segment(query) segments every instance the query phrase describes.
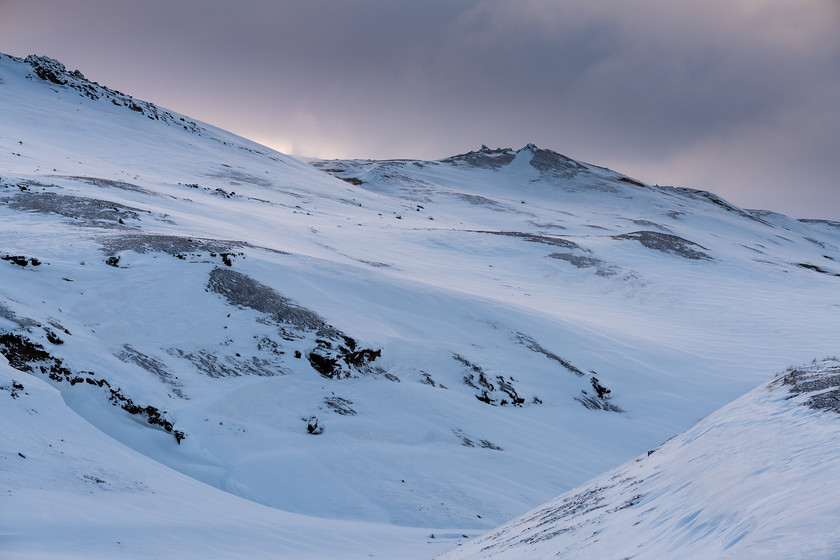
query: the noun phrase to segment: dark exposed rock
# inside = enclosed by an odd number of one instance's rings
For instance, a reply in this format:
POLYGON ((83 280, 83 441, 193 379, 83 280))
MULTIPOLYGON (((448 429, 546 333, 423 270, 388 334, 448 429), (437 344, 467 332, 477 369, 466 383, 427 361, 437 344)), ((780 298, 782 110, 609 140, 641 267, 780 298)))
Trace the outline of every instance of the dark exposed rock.
POLYGON ((527 150, 532 153, 530 164, 533 168, 540 172, 541 177, 545 179, 567 179, 575 176, 582 172, 588 171, 586 166, 578 162, 551 150, 537 148, 534 144, 529 144, 519 152, 527 150))
MULTIPOLYGON (((210 275, 208 289, 225 297, 230 304, 250 308, 265 314, 274 322, 287 325, 299 331, 315 332, 319 338, 315 340, 317 345, 307 356, 310 364, 318 373, 327 378, 344 379, 363 375, 385 373, 371 364, 381 356, 381 349, 359 349, 356 341, 325 322, 318 314, 301 306, 270 288, 236 271, 219 268, 215 268, 210 275)), ((396 381, 396 377, 386 375, 390 379, 396 381)))
POLYGON ((154 195, 158 194, 134 184, 121 181, 97 177, 81 176, 68 176, 68 178, 73 179, 93 185, 102 188, 117 188, 117 189, 154 195))
POLYGON ((840 365, 824 363, 805 368, 793 369, 780 377, 782 384, 786 386, 791 394, 797 396, 807 396, 808 398, 803 404, 815 410, 828 410, 840 414, 840 365))
POLYGON ((0 257, 0 260, 8 261, 12 263, 21 267, 25 267, 29 265, 33 266, 33 267, 41 265, 41 261, 36 258, 29 258, 25 256, 19 255, 7 255, 0 257))
POLYGON ((358 413, 350 406, 354 403, 348 399, 336 396, 333 396, 324 398, 324 403, 333 411, 341 415, 355 415, 358 413))
MULTIPOLYGON (((516 406, 520 406, 526 401, 520 397, 510 381, 505 379, 504 376, 497 376, 497 380, 499 385, 499 390, 507 394, 510 400, 510 404, 516 406)), ((501 403, 504 404, 504 399, 501 403)))
POLYGON ((585 374, 581 369, 575 366, 565 359, 547 350, 540 345, 532 338, 522 333, 516 333, 517 342, 525 346, 535 352, 542 354, 548 358, 558 363, 566 369, 578 376, 584 376, 585 374))
POLYGON ((208 285, 210 290, 223 296, 230 304, 250 308, 270 316, 272 320, 290 325, 302 330, 313 331, 327 335, 338 336, 338 331, 326 324, 324 320, 316 313, 300 306, 271 288, 262 284, 243 274, 233 270, 220 268, 215 268, 210 274, 208 285))
POLYGON ((381 350, 363 349, 354 352, 344 347, 332 348, 327 341, 320 340, 318 346, 309 353, 308 358, 313 368, 324 377, 335 379, 345 379, 357 376, 361 374, 382 373, 382 371, 374 368, 371 363, 381 356, 381 350))
POLYGON ((496 376, 497 385, 491 382, 482 368, 478 365, 471 362, 459 354, 453 354, 453 359, 461 363, 469 370, 464 376, 463 380, 464 384, 477 390, 476 399, 487 404, 503 406, 511 404, 515 406, 521 406, 526 401, 518 393, 513 384, 513 378, 507 379, 501 375, 496 376))
POLYGON ((486 146, 482 146, 480 150, 457 155, 441 160, 440 161, 444 163, 497 170, 513 161, 516 156, 516 152, 509 148, 490 149, 486 146))
POLYGON ((240 242, 211 239, 175 236, 167 235, 139 234, 125 234, 105 237, 100 240, 107 255, 114 255, 122 251, 130 250, 142 254, 153 252, 165 253, 174 256, 192 253, 224 253, 231 257, 233 249, 245 245, 240 242))
POLYGON ((79 225, 84 225, 113 228, 118 227, 124 227, 120 220, 130 219, 138 220, 142 210, 105 200, 56 193, 48 191, 36 191, 28 190, 19 192, 13 197, 0 200, 8 205, 12 209, 22 211, 29 211, 44 214, 56 214, 79 221, 79 225))
POLYGON ((601 260, 596 258, 571 254, 573 253, 553 253, 548 255, 551 258, 566 261, 579 268, 589 268, 598 267, 604 263, 601 260))
POLYGON ((49 329, 45 329, 46 337, 48 341, 52 344, 56 345, 60 345, 64 344, 64 341, 58 337, 56 333, 49 329))
POLYGON ((500 446, 494 444, 486 439, 481 439, 477 441, 465 435, 461 429, 453 429, 452 431, 457 438, 461 440, 461 444, 466 447, 479 447, 499 451, 504 451, 500 446))
POLYGON ((155 358, 142 353, 127 344, 124 344, 122 350, 116 354, 117 358, 126 363, 132 363, 149 372, 156 376, 163 382, 171 387, 173 393, 180 398, 186 398, 182 391, 183 386, 169 370, 163 362, 155 358))
POLYGON ((62 367, 62 361, 54 358, 39 344, 17 334, 7 332, 0 334, 0 351, 6 358, 12 367, 24 372, 33 372, 33 364, 43 364, 40 370, 45 372, 43 365, 56 369, 62 378, 70 375, 69 371, 62 367))
POLYGON ((542 179, 563 179, 572 177, 587 170, 587 166, 551 150, 541 149, 533 144, 529 144, 517 151, 510 148, 503 148, 491 149, 483 145, 480 150, 470 152, 450 157, 439 161, 442 163, 495 170, 499 170, 513 162, 520 153, 525 152, 530 154, 530 165, 540 173, 542 179))
POLYGON ((151 425, 159 426, 174 436, 178 444, 187 437, 183 431, 174 429, 174 424, 164 417, 165 412, 161 412, 158 408, 148 405, 144 407, 136 404, 129 398, 123 394, 120 388, 109 388, 110 395, 108 400, 113 404, 120 407, 128 413, 135 415, 145 416, 147 423, 151 425))
POLYGON ((575 400, 581 403, 585 408, 592 410, 601 410, 613 412, 624 412, 624 410, 605 399, 600 398, 590 395, 585 391, 581 391, 581 394, 574 398, 575 400))
POLYGON ((770 223, 760 218, 757 212, 754 214, 737 207, 731 204, 720 197, 710 192, 683 187, 676 187, 671 190, 693 199, 707 201, 724 210, 766 225, 771 225, 770 223))
POLYGON ((611 390, 600 384, 600 383, 596 377, 591 377, 590 381, 593 388, 596 392, 598 398, 602 399, 609 398, 608 396, 611 392, 611 390))
POLYGON ((593 390, 595 391, 595 395, 590 395, 586 390, 582 390, 580 395, 574 398, 579 402, 587 409, 596 410, 601 410, 615 412, 625 412, 621 408, 617 406, 610 401, 611 395, 611 390, 601 384, 597 378, 593 376, 589 379, 593 390))
POLYGON ((0 351, 14 368, 25 372, 46 374, 53 382, 67 382, 72 386, 83 384, 104 388, 107 392, 109 401, 132 415, 141 415, 149 425, 158 426, 175 437, 178 443, 186 437, 185 432, 174 429, 174 424, 164 417, 165 413, 152 405, 142 406, 135 404, 132 399, 125 395, 119 387, 113 387, 106 379, 96 379, 93 372, 83 372, 75 373, 64 365, 62 360, 51 355, 40 345, 20 335, 8 332, 0 334, 0 351))
POLYGON ((433 380, 430 374, 424 371, 419 372, 421 373, 422 377, 419 382, 423 384, 429 385, 433 387, 437 386, 436 382, 433 380))
POLYGON ((21 328, 37 327, 40 326, 38 322, 24 317, 20 317, 13 311, 2 303, 0 303, 0 318, 2 318, 17 324, 21 328))
POLYGON ((16 399, 20 397, 20 392, 24 390, 23 384, 13 380, 11 385, 6 385, 0 386, 0 390, 7 391, 10 395, 12 399, 16 399))
POLYGON ((639 231, 635 232, 613 236, 614 239, 639 241, 645 247, 665 253, 676 255, 689 259, 696 260, 713 260, 711 256, 698 249, 709 250, 704 247, 696 243, 674 235, 659 232, 649 231, 639 231))
POLYGON ((840 274, 833 273, 816 265, 805 263, 798 263, 798 266, 807 269, 824 274, 836 276, 840 276, 840 274))
POLYGON ((211 378, 237 377, 245 375, 253 375, 267 377, 285 373, 276 361, 262 359, 255 356, 248 358, 224 354, 220 355, 207 350, 200 350, 191 352, 176 348, 170 348, 167 353, 191 362, 197 371, 211 378))
POLYGON ((307 424, 307 433, 314 435, 319 435, 323 433, 324 429, 323 425, 319 423, 319 419, 315 416, 312 416, 305 420, 307 424))
MULTIPOLYGON (((58 61, 47 57, 41 57, 34 55, 30 55, 24 60, 32 66, 34 72, 40 79, 51 82, 58 85, 63 85, 67 83, 67 79, 62 76, 67 73, 65 66, 58 61)), ((77 75, 83 78, 80 73, 77 75)))
POLYGON ((503 448, 497 445, 496 445, 485 439, 481 439, 479 442, 479 446, 482 448, 494 450, 499 451, 503 451, 503 448))
POLYGON ((642 187, 646 187, 646 185, 636 180, 632 179, 628 177, 621 177, 618 179, 620 182, 624 182, 635 186, 642 187))
POLYGON ((29 55, 23 61, 32 67, 33 73, 38 78, 56 86, 77 91, 79 95, 94 100, 106 101, 118 107, 122 106, 149 119, 162 122, 200 135, 204 130, 192 121, 188 121, 183 118, 176 118, 173 114, 158 107, 151 103, 134 99, 130 96, 88 80, 79 70, 68 71, 64 65, 58 61, 45 56, 29 55))
POLYGON ((820 219, 810 219, 804 218, 802 219, 798 219, 797 221, 807 224, 828 226, 828 227, 840 229, 840 221, 836 221, 820 219))
POLYGON ((617 267, 608 265, 603 261, 597 258, 569 253, 550 253, 548 257, 559 260, 565 261, 578 268, 584 269, 589 268, 596 268, 595 273, 599 276, 607 277, 614 276, 621 270, 617 267))
POLYGON ((479 233, 520 238, 528 242, 545 244, 551 246, 588 252, 588 250, 573 242, 563 238, 555 236, 551 236, 529 233, 517 232, 474 230, 467 230, 475 233, 479 233))
POLYGON ((509 211, 509 207, 489 198, 479 195, 463 193, 452 193, 452 196, 474 205, 480 206, 484 206, 492 210, 503 212, 509 211))

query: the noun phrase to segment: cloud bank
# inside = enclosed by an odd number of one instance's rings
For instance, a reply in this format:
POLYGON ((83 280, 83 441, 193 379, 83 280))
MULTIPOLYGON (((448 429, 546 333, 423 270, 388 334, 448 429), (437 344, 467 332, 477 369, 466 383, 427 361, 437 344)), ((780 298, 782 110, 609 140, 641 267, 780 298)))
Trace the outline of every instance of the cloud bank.
POLYGON ((54 56, 96 80, 292 153, 324 157, 440 158, 482 145, 519 147, 528 141, 653 182, 710 189, 742 206, 767 208, 800 217, 840 218, 840 38, 840 4, 834 0, 711 0, 668 3, 651 0, 605 1, 560 0, 376 1, 311 0, 306 2, 193 0, 126 3, 97 0, 0 0, 0 50, 20 56, 32 52, 54 56))

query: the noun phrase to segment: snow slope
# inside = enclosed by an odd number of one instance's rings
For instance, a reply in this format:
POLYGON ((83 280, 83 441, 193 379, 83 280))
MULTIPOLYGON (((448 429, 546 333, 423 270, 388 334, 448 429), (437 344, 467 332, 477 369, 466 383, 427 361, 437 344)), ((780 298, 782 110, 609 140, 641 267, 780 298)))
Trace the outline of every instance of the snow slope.
POLYGON ((840 490, 835 482, 840 454, 837 444, 840 432, 840 362, 833 358, 807 367, 792 368, 699 422, 693 428, 630 462, 603 475, 504 526, 443 556, 439 559, 587 558, 614 559, 696 558, 829 559, 840 553, 840 537, 836 522, 840 515, 840 490))
POLYGON ((0 353, 19 371, 51 384, 73 412, 119 443, 198 482, 214 497, 217 488, 262 505, 327 523, 336 520, 373 523, 366 545, 372 554, 394 550, 389 536, 380 542, 379 526, 416 528, 428 538, 427 557, 449 542, 477 535, 655 446, 762 381, 767 372, 836 352, 840 327, 840 225, 736 208, 708 192, 651 185, 529 145, 519 150, 483 149, 439 161, 302 161, 91 82, 50 59, 0 56, 0 353))
POLYGON ((216 490, 165 467, 110 438, 79 417, 64 404, 58 391, 39 379, 14 370, 0 356, 0 426, 4 435, 0 444, 0 474, 4 486, 0 512, 0 547, 3 559, 142 558, 244 558, 371 558, 370 540, 377 540, 377 558, 427 558, 431 549, 423 546, 429 534, 423 531, 347 521, 330 521, 286 513, 216 490))

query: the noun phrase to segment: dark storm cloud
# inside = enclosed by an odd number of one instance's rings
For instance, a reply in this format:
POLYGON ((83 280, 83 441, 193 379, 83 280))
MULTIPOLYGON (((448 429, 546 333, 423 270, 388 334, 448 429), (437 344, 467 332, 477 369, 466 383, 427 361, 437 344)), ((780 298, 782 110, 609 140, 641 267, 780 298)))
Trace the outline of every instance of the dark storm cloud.
POLYGON ((711 0, 668 3, 657 0, 599 1, 568 0, 376 1, 311 0, 306 2, 192 0, 139 2, 0 0, 0 50, 19 55, 36 52, 54 56, 100 81, 288 151, 323 156, 438 158, 485 144, 519 147, 530 141, 655 182, 708 188, 746 207, 770 207, 790 214, 840 218, 839 159, 835 153, 840 143, 840 39, 840 4, 835 0, 711 0))

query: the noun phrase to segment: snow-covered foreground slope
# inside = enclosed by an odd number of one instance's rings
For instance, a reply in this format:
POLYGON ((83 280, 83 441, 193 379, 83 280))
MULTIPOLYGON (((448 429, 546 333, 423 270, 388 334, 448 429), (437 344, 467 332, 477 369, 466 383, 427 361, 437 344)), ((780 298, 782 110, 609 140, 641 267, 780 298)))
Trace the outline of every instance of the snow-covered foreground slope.
MULTIPOLYGON (((664 441, 784 367, 836 352, 840 339, 840 223, 798 221, 785 216, 736 208, 707 192, 654 186, 529 145, 519 150, 480 150, 438 161, 301 161, 85 80, 48 59, 0 57, 0 351, 16 370, 51 384, 71 410, 120 443, 197 481, 272 508, 321 520, 353 520, 436 533, 429 556, 444 542, 477 535, 664 441)), ((371 554, 394 549, 373 530, 366 542, 371 554)))
POLYGON ((840 516, 840 487, 836 484, 840 457, 840 362, 832 359, 806 367, 791 369, 702 420, 694 427, 635 460, 594 479, 584 485, 478 539, 442 556, 439 560, 474 559, 631 559, 692 558, 833 559, 840 555, 840 533, 836 524, 840 516))
POLYGON ((12 369, 0 355, 0 462, 3 495, 0 501, 0 551, 4 560, 26 559, 159 558, 197 559, 314 558, 428 558, 434 549, 425 531, 374 524, 309 518, 269 508, 207 486, 167 468, 108 437, 72 412, 62 401, 60 393, 41 380, 12 369))

